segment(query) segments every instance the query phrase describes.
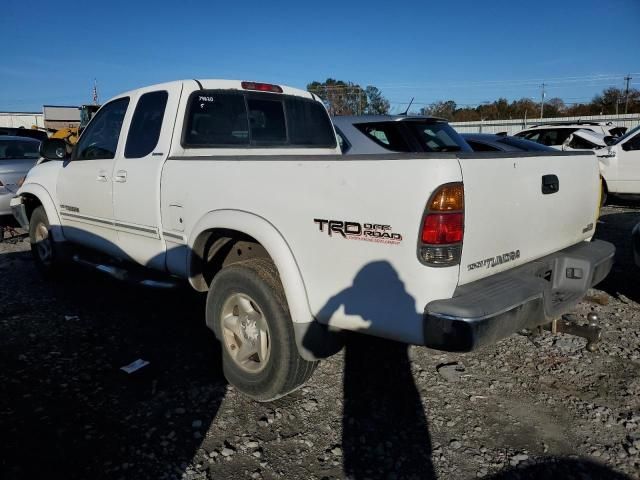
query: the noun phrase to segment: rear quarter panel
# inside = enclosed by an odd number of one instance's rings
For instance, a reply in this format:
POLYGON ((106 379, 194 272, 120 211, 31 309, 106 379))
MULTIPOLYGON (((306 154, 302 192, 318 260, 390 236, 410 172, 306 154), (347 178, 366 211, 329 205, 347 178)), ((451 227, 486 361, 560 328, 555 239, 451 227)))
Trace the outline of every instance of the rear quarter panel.
POLYGON ((459 164, 454 155, 445 158, 353 160, 332 156, 325 160, 306 160, 300 157, 267 160, 250 157, 243 159, 170 159, 163 170, 161 199, 163 225, 170 223, 170 205, 182 205, 185 234, 191 244, 199 232, 193 230, 195 224, 209 212, 219 210, 237 210, 250 213, 267 220, 279 233, 287 244, 300 273, 306 291, 286 293, 304 295, 311 314, 321 322, 352 330, 365 330, 369 333, 418 344, 422 343, 422 311, 430 300, 451 297, 457 283, 459 267, 429 268, 418 262, 416 250, 421 220, 427 200, 437 185, 461 180, 459 164), (380 238, 344 237, 339 233, 328 234, 328 225, 314 220, 333 220, 386 226, 376 230, 401 235, 401 241, 380 238))

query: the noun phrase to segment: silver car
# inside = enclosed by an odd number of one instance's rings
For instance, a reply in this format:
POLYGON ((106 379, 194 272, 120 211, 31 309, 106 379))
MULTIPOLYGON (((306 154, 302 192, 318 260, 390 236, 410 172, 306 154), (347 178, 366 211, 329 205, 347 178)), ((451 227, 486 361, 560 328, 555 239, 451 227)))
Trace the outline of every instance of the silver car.
POLYGON ((349 155, 362 154, 380 154, 398 152, 437 152, 472 151, 465 141, 444 119, 421 116, 391 115, 364 115, 362 116, 337 116, 332 118, 343 154, 349 155))
POLYGON ((12 218, 11 210, 9 204, 11 199, 19 187, 19 182, 35 164, 39 157, 39 151, 40 141, 32 138, 13 136, 0 136, 0 224, 9 223, 5 220, 12 218))

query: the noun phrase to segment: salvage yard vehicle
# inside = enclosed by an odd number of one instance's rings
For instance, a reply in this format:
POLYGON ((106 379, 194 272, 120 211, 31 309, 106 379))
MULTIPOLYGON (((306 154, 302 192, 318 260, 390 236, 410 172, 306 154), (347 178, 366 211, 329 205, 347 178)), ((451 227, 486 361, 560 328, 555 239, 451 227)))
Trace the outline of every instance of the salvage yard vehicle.
POLYGON ((332 119, 337 132, 342 152, 349 155, 386 153, 395 152, 438 152, 471 151, 470 147, 458 133, 444 119, 422 116, 392 115, 367 115, 363 116, 337 116, 332 119))
POLYGON ((321 99, 311 93, 279 85, 225 80, 185 80, 142 88, 119 95, 102 106, 82 134, 69 158, 62 140, 49 139, 40 151, 49 160, 33 168, 12 202, 14 215, 29 232, 35 264, 48 275, 68 259, 127 280, 163 288, 186 281, 197 291, 207 292, 206 322, 221 342, 224 372, 229 382, 254 399, 267 402, 295 390, 310 377, 318 361, 342 348, 340 331, 350 330, 447 351, 471 351, 521 330, 548 324, 577 304, 588 288, 602 280, 611 268, 615 247, 603 241, 592 241, 599 204, 599 171, 594 153, 472 153, 446 123, 429 125, 437 139, 425 137, 425 145, 443 145, 439 151, 341 156, 334 129, 321 99))
POLYGON ((9 223, 7 220, 14 222, 10 202, 17 191, 21 180, 35 164, 39 157, 39 151, 40 141, 32 138, 21 136, 0 136, 0 226, 9 223))
POLYGON ((556 148, 562 150, 565 143, 574 132, 578 130, 589 130, 607 137, 618 138, 626 132, 626 127, 617 127, 611 122, 579 121, 577 122, 555 122, 536 125, 517 132, 515 136, 556 148))
POLYGON ((611 143, 615 142, 615 137, 608 136, 586 129, 580 129, 573 132, 564 142, 562 146, 562 150, 595 150, 607 146, 607 140, 611 143))
POLYGON ((524 139, 506 135, 500 134, 463 133, 462 136, 472 149, 477 152, 484 151, 497 151, 510 152, 533 151, 542 152, 555 151, 555 149, 524 139))
POLYGON ((640 194, 640 126, 637 126, 618 139, 611 145, 595 151, 600 163, 600 168, 603 179, 602 194, 604 199, 609 194, 614 194, 619 196, 632 195, 636 196, 640 194))

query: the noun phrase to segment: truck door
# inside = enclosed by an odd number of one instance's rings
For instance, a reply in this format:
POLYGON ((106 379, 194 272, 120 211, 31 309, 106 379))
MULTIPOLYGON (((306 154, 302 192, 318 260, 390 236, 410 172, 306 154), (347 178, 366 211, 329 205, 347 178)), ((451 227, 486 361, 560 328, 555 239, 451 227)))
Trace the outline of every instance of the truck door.
POLYGON ((114 168, 114 179, 113 188, 115 225, 118 231, 118 246, 128 257, 145 266, 161 270, 165 269, 165 247, 162 238, 160 214, 160 184, 162 167, 170 149, 176 111, 182 87, 181 85, 169 84, 165 88, 157 86, 138 91, 124 149, 124 154, 117 158, 114 168))
POLYGON ((636 194, 640 193, 640 132, 615 147, 617 150, 618 173, 616 189, 610 188, 617 193, 623 193, 636 194))
POLYGON ((74 150, 71 160, 67 162, 61 170, 57 182, 57 196, 59 203, 58 207, 61 215, 63 233, 68 240, 75 242, 118 256, 117 234, 113 224, 112 179, 112 170, 116 157, 122 154, 123 145, 121 132, 128 106, 130 101, 129 97, 121 97, 104 105, 86 128, 74 150))

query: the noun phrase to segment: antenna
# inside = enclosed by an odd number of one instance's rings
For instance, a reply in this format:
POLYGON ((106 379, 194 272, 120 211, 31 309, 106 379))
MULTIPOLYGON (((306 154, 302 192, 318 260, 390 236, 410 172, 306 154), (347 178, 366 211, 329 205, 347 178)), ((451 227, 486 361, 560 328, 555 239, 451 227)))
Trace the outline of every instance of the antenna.
POLYGON ((92 97, 93 103, 94 105, 98 105, 98 94, 97 85, 97 81, 94 77, 94 83, 92 91, 92 97))
POLYGON ((407 115, 410 108, 414 100, 414 97, 412 97, 407 108, 403 113, 399 114, 400 115, 405 116, 407 115))

